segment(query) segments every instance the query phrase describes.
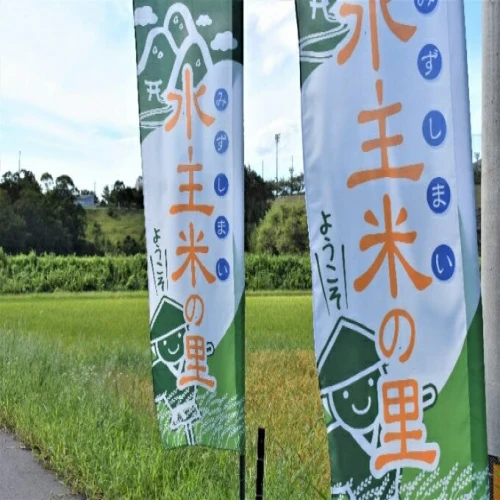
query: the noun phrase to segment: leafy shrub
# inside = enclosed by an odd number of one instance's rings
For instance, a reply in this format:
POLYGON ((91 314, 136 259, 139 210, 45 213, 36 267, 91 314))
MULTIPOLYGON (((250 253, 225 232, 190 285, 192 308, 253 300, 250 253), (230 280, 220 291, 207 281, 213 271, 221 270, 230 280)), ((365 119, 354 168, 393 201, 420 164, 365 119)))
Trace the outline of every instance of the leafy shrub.
POLYGON ((255 243, 255 248, 258 253, 276 255, 299 254, 305 255, 309 250, 308 230, 306 212, 306 207, 304 198, 300 198, 296 203, 275 203, 267 213, 261 224, 256 228, 255 243))
MULTIPOLYGON (((147 290, 147 258, 143 253, 132 256, 99 256, 87 257, 44 255, 33 254, 7 257, 0 248, 0 293, 36 293, 60 291, 76 292, 89 291, 122 291, 129 290, 136 291, 147 290)), ((246 287, 250 290, 304 290, 311 289, 311 269, 309 257, 292 255, 279 256, 247 254, 245 259, 246 273, 246 287)))

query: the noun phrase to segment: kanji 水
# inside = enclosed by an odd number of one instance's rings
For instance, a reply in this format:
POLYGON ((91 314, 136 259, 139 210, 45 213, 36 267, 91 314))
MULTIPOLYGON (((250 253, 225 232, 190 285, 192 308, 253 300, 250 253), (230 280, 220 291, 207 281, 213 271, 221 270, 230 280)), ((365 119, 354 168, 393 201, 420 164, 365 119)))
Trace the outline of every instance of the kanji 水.
POLYGON ((192 157, 193 149, 190 145, 189 150, 189 164, 182 164, 177 167, 177 173, 188 173, 188 183, 180 185, 179 190, 181 192, 188 192, 188 203, 181 204, 181 203, 172 205, 169 212, 174 215, 184 212, 193 212, 195 211, 200 212, 206 215, 211 215, 214 209, 214 205, 200 204, 195 204, 194 199, 194 195, 195 191, 203 191, 203 186, 194 182, 194 173, 202 170, 203 168, 201 164, 192 164, 192 157))
MULTIPOLYGON (((350 59, 359 42, 361 33, 364 14, 364 9, 362 5, 346 2, 340 7, 339 12, 341 16, 346 17, 352 15, 356 15, 356 26, 352 37, 346 45, 339 51, 337 59, 338 63, 342 65, 350 59)), ((378 0, 384 21, 392 33, 402 42, 407 42, 412 38, 416 31, 416 27, 399 23, 394 20, 389 12, 388 5, 391 0, 378 0)), ((371 40, 372 66, 375 71, 378 71, 380 67, 380 62, 379 45, 376 0, 369 0, 369 16, 371 40)))
MULTIPOLYGON (((370 268, 354 281, 354 287, 357 292, 361 292, 368 287, 381 267, 386 258, 388 262, 390 288, 391 296, 396 299, 398 292, 398 287, 396 271, 396 259, 398 259, 417 290, 421 291, 428 287, 432 282, 432 278, 424 275, 412 268, 399 249, 397 244, 413 244, 418 236, 416 231, 404 232, 395 232, 393 226, 393 220, 390 196, 384 195, 383 199, 384 217, 384 223, 385 227, 383 232, 365 235, 360 239, 360 247, 361 251, 365 251, 377 245, 381 245, 381 249, 370 268)), ((379 227, 380 223, 371 210, 368 210, 365 214, 365 221, 372 226, 379 227)), ((401 208, 395 222, 395 226, 399 226, 407 220, 407 213, 405 208, 401 208)))
POLYGON ((366 141, 362 144, 362 148, 363 152, 369 152, 380 148, 381 155, 381 166, 377 168, 360 171, 353 174, 348 178, 347 185, 349 188, 353 188, 362 183, 383 178, 404 179, 415 181, 419 180, 424 168, 423 163, 396 167, 390 166, 389 159, 389 149, 402 144, 404 139, 401 134, 387 137, 387 119, 391 116, 401 113, 402 107, 401 103, 396 103, 382 107, 383 97, 383 81, 377 80, 376 85, 377 99, 380 107, 373 110, 367 110, 361 111, 358 117, 358 121, 361 125, 375 121, 378 122, 379 134, 379 138, 366 141))
POLYGON ((186 370, 177 383, 180 390, 191 386, 198 385, 203 387, 208 390, 215 391, 216 379, 208 374, 206 345, 204 337, 197 335, 185 335, 185 342, 186 370))
POLYGON ((422 410, 420 406, 420 394, 418 382, 413 379, 390 381, 382 383, 383 417, 382 447, 376 456, 374 462, 375 470, 380 471, 387 468, 392 469, 407 466, 430 468, 435 465, 438 459, 438 449, 435 444, 425 442, 425 427, 422 421, 422 410), (398 443, 397 450, 393 447, 392 443, 398 443), (384 451, 384 444, 388 445, 384 451))
MULTIPOLYGON (((193 287, 196 286, 196 266, 198 266, 204 277, 209 284, 215 283, 216 278, 208 270, 204 265, 198 255, 199 254, 207 254, 209 250, 209 246, 196 246, 204 239, 204 235, 203 231, 199 231, 198 235, 195 239, 194 223, 189 223, 189 242, 187 246, 179 246, 176 251, 176 255, 180 256, 181 255, 187 254, 186 259, 179 269, 172 273, 172 279, 175 281, 179 280, 189 266, 191 269, 191 283, 193 287)), ((185 232, 181 231, 179 234, 181 240, 187 243, 187 238, 185 232)))
POLYGON ((198 115, 202 123, 209 128, 215 121, 213 117, 203 112, 198 101, 201 96, 206 92, 206 87, 203 83, 198 90, 193 94, 193 76, 190 68, 186 67, 183 73, 183 83, 184 95, 173 92, 170 92, 167 97, 169 101, 175 101, 177 104, 176 110, 174 115, 165 125, 165 130, 169 132, 174 129, 178 122, 180 117, 184 101, 186 120, 186 128, 187 138, 191 141, 192 135, 192 108, 193 104, 198 115))

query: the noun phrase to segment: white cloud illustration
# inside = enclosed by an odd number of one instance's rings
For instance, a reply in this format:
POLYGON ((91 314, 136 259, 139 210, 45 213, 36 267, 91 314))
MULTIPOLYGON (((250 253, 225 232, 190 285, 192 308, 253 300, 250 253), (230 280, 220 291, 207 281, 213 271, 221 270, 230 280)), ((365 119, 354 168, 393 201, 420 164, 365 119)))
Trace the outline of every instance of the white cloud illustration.
POLYGON ((222 33, 218 33, 212 41, 210 46, 213 50, 217 50, 224 51, 233 50, 237 48, 238 44, 237 40, 234 38, 231 31, 227 31, 222 33))
POLYGON ((135 25, 145 26, 151 24, 153 25, 157 23, 158 19, 157 15, 155 14, 150 6, 146 6, 135 9, 134 16, 135 25))
POLYGON ((203 27, 212 25, 212 20, 208 15, 204 14, 203 14, 199 16, 196 22, 196 25, 199 26, 203 26, 203 27))

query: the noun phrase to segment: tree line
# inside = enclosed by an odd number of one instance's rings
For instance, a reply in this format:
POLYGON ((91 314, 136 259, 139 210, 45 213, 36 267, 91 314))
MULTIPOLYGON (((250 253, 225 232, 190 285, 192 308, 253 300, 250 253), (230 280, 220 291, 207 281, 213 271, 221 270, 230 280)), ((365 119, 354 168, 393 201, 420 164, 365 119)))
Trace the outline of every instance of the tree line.
MULTIPOLYGON (((70 176, 62 175, 55 178, 49 173, 43 173, 39 182, 31 171, 24 169, 17 172, 6 172, 0 179, 0 246, 7 254, 19 254, 33 252, 38 254, 51 253, 58 255, 94 255, 104 253, 96 242, 86 240, 87 214, 85 210, 78 202, 78 195, 93 194, 95 203, 99 203, 98 197, 91 191, 78 189, 70 176)), ((111 190, 106 186, 101 205, 113 204, 129 208, 133 206, 143 207, 142 191, 125 186, 122 181, 117 181, 111 190)))
MULTIPOLYGON (((43 173, 39 182, 30 170, 21 170, 15 173, 7 172, 0 178, 0 246, 8 254, 38 253, 53 253, 57 255, 94 255, 117 254, 133 255, 146 252, 145 232, 143 227, 139 241, 126 233, 117 243, 112 243, 97 222, 87 231, 88 220, 86 210, 77 203, 79 195, 94 195, 95 204, 107 208, 107 214, 114 218, 120 209, 144 209, 144 200, 141 177, 133 188, 118 180, 111 186, 105 186, 100 198, 92 191, 78 189, 69 175, 62 175, 55 178, 49 173, 43 173)), ((309 246, 303 174, 266 182, 255 170, 245 165, 244 174, 244 199, 245 251, 254 253, 278 255, 283 254, 308 254, 309 246)), ((478 154, 473 162, 474 180, 477 185, 481 180, 481 160, 478 154)))

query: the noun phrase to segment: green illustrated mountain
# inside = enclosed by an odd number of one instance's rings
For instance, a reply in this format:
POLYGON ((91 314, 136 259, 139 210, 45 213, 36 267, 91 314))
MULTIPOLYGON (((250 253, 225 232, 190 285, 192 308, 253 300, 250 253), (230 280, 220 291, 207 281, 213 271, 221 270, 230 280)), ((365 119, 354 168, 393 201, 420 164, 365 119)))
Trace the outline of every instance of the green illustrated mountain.
POLYGON ((233 23, 242 7, 243 3, 230 0, 220 0, 216 2, 205 0, 187 0, 183 2, 169 2, 154 0, 136 0, 134 4, 136 25, 136 51, 137 55, 141 140, 158 127, 163 126, 173 112, 175 103, 169 102, 168 93, 182 90, 182 77, 184 68, 188 66, 192 71, 195 90, 199 86, 207 72, 208 68, 223 60, 231 60, 243 63, 243 35, 241 23, 233 23), (227 15, 233 11, 233 16, 227 15))
POLYGON ((349 27, 335 15, 334 10, 342 2, 338 0, 295 0, 295 4, 298 18, 299 42, 301 86, 315 69, 325 62, 336 56, 338 46, 349 34, 349 27))

